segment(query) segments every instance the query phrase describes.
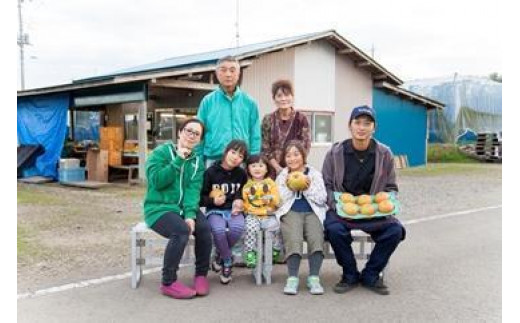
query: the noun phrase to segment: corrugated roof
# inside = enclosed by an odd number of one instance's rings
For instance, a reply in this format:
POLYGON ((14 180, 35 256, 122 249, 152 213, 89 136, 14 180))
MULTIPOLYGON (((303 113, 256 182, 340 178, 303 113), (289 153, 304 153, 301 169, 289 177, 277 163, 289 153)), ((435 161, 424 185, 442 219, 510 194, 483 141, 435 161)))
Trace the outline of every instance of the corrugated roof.
POLYGON ((246 57, 259 51, 263 51, 300 40, 305 40, 331 31, 326 31, 285 38, 271 41, 247 45, 239 47, 225 49, 183 56, 174 57, 151 63, 132 67, 116 71, 112 73, 97 76, 83 79, 74 80, 73 82, 84 82, 111 78, 119 76, 166 70, 176 68, 185 68, 187 67, 215 63, 221 58, 227 56, 234 56, 238 58, 246 57))
POLYGON ((237 47, 183 56, 175 57, 148 64, 141 65, 120 70, 107 74, 73 81, 73 83, 80 83, 97 81, 101 81, 117 77, 123 76, 153 73, 184 68, 196 67, 202 65, 215 64, 220 58, 230 55, 242 59, 273 51, 298 45, 311 41, 322 39, 326 39, 341 49, 347 49, 356 57, 358 62, 363 62, 374 69, 381 73, 393 83, 402 85, 402 81, 379 64, 369 56, 363 52, 333 30, 327 31, 312 33, 259 43, 237 47))
POLYGON ((372 74, 375 80, 385 80, 396 85, 400 85, 404 82, 387 70, 373 59, 340 35, 334 29, 320 32, 312 33, 233 48, 175 57, 148 64, 136 66, 97 76, 75 80, 71 83, 43 88, 18 91, 18 96, 24 96, 99 86, 129 82, 144 81, 156 78, 187 74, 191 72, 197 73, 213 70, 218 59, 230 55, 242 60, 282 49, 300 45, 309 42, 324 39, 338 49, 338 53, 347 55, 353 60, 357 66, 368 69, 372 74))

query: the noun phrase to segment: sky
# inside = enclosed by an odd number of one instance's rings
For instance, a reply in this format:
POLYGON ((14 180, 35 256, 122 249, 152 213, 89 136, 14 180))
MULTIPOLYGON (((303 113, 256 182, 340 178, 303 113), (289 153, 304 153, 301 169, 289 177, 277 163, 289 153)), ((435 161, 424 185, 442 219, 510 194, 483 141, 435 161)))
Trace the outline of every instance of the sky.
MULTIPOLYGON (((406 0, 384 1, 350 1, 266 0, 260 1, 238 0, 239 43, 243 45, 320 31, 333 29, 369 55, 374 47, 374 59, 403 81, 449 76, 456 72, 461 75, 487 75, 493 72, 502 73, 502 57, 500 31, 501 20, 500 1, 463 1, 446 0, 428 1, 406 0)), ((232 47, 236 45, 237 0, 195 0, 185 1, 163 0, 77 0, 71 1, 25 0, 22 5, 24 33, 28 33, 30 45, 25 47, 25 89, 68 83, 74 80, 112 72, 120 69, 153 62, 172 57, 232 47)), ((18 52, 18 90, 21 84, 20 57, 18 52)))

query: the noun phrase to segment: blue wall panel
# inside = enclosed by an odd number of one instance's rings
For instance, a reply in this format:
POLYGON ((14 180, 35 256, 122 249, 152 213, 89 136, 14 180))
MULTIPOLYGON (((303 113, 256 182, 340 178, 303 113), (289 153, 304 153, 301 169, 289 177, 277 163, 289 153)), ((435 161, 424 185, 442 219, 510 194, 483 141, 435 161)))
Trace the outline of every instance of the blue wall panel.
POLYGON ((418 166, 426 164, 426 142, 427 110, 423 105, 417 104, 386 92, 382 90, 374 88, 373 97, 373 106, 376 111, 377 119, 375 138, 390 147, 394 155, 407 155, 409 166, 418 166))

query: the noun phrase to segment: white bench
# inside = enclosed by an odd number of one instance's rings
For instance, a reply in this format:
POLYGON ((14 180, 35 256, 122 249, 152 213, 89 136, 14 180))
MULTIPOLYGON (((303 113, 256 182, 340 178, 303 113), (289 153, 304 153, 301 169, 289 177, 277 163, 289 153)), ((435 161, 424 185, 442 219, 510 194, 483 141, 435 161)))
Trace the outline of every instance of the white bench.
MULTIPOLYGON (((139 286, 143 273, 144 268, 148 266, 162 266, 163 262, 164 252, 168 240, 148 228, 144 222, 140 222, 131 229, 131 287, 135 289, 139 286)), ((269 234, 268 236, 265 230, 259 230, 257 237, 257 263, 253 271, 254 278, 257 285, 261 285, 264 280, 267 285, 271 284, 271 278, 273 266, 272 261, 272 248, 273 242, 269 234)), ((375 244, 369 235, 359 230, 352 230, 353 246, 354 256, 359 260, 367 260, 375 244)), ((182 257, 179 268, 194 266, 195 261, 194 246, 194 239, 190 235, 190 239, 182 257)), ((324 248, 324 255, 326 259, 335 259, 334 253, 329 243, 325 241, 324 248)), ((304 244, 304 258, 308 257, 305 242, 304 244)), ((381 272, 381 278, 384 279, 384 272, 381 272)))
MULTIPOLYGON (((258 243, 258 252, 257 265, 255 269, 254 274, 257 285, 261 285, 263 279, 267 285, 271 284, 271 277, 273 265, 272 264, 272 238, 268 235, 267 235, 265 230, 260 230, 259 233, 258 241, 264 241, 258 243)), ((352 245, 355 258, 359 260, 368 260, 375 244, 369 235, 360 230, 352 230, 351 233, 353 240, 352 245)), ((328 241, 325 241, 323 249, 325 259, 335 259, 334 252, 328 241)), ((307 247, 306 243, 304 242, 303 258, 308 258, 307 247)), ((380 275, 381 279, 384 279, 384 270, 380 275)))
MULTIPOLYGON (((168 240, 148 228, 144 222, 140 222, 131 229, 131 285, 134 289, 138 287, 142 277, 144 268, 153 265, 158 266, 163 264, 164 254, 164 250, 168 242, 168 240)), ((194 250, 194 238, 191 236, 182 258, 179 267, 194 266, 195 261, 194 250)))

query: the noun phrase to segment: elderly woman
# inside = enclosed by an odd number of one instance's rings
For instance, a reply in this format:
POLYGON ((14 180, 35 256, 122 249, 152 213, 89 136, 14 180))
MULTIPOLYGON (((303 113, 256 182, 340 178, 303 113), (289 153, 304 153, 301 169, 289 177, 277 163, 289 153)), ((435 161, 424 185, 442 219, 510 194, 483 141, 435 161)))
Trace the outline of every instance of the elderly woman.
POLYGON ((273 179, 277 173, 278 175, 286 164, 282 155, 282 151, 285 144, 291 140, 299 140, 303 145, 307 154, 308 154, 311 145, 309 122, 304 114, 295 110, 293 106, 294 100, 294 91, 292 83, 287 80, 278 80, 272 84, 272 97, 277 108, 277 110, 272 113, 265 115, 262 121, 262 154, 267 157, 270 164, 276 172, 276 174, 270 174, 273 179))
POLYGON ((196 119, 188 119, 179 128, 177 144, 170 142, 161 145, 152 152, 147 161, 146 168, 146 174, 148 182, 147 190, 144 200, 144 219, 148 227, 169 240, 165 250, 160 291, 165 295, 179 299, 192 298, 196 295, 203 296, 209 294, 209 283, 206 277, 209 269, 210 256, 212 247, 212 239, 209 223, 199 209, 199 201, 203 180, 204 164, 201 156, 197 156, 192 149, 202 140, 204 133, 204 127, 201 121, 196 119), (190 235, 195 236, 195 250, 196 262, 195 275, 192 287, 187 286, 177 280, 177 270, 190 235))

